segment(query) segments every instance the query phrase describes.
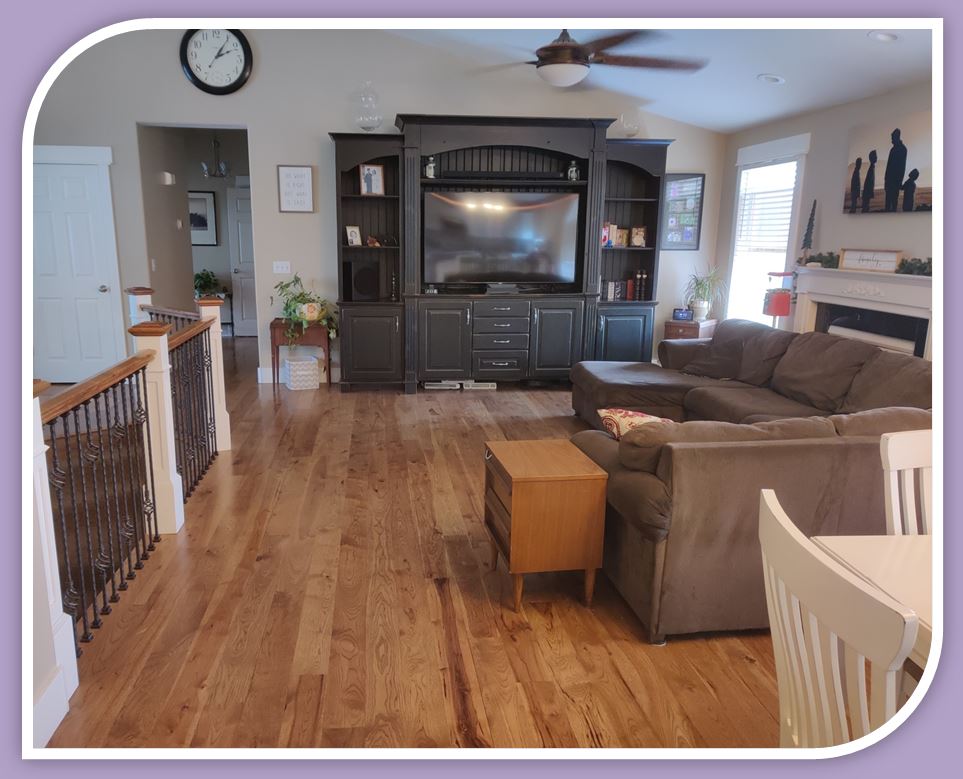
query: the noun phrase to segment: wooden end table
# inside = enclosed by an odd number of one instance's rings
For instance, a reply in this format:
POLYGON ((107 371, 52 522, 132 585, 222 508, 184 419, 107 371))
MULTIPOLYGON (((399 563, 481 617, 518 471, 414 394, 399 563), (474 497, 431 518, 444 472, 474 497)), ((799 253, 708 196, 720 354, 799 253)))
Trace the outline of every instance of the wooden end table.
POLYGON ((324 354, 324 361, 326 376, 326 384, 331 385, 330 356, 330 347, 328 329, 319 323, 312 323, 302 332, 300 325, 295 325, 296 336, 292 339, 288 339, 288 320, 281 318, 274 318, 270 324, 272 367, 272 381, 276 387, 280 382, 280 369, 279 350, 281 346, 301 345, 322 347, 324 354))
POLYGON ((703 321, 691 321, 667 320, 664 325, 664 339, 678 339, 707 338, 712 336, 715 330, 718 321, 714 319, 708 319, 703 321))
POLYGON ((515 610, 520 610, 523 588, 523 576, 527 573, 573 570, 584 570, 584 602, 590 607, 593 596, 596 573, 602 562, 607 473, 567 439, 527 441, 495 441, 486 443, 485 524, 492 542, 492 568, 496 568, 499 551, 504 556, 513 579, 515 610))

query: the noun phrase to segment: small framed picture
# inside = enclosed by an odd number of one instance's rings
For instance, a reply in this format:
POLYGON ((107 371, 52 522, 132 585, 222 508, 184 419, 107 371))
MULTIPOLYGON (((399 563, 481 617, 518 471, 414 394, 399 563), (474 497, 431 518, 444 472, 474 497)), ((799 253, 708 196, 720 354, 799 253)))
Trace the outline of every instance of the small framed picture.
POLYGON ((646 247, 646 227, 642 226, 643 227, 632 227, 630 235, 630 246, 639 248, 646 247))
POLYGON ((359 166, 360 186, 360 194, 366 196, 382 196, 385 194, 384 185, 384 166, 376 164, 362 164, 359 166))
POLYGON ((278 165, 279 212, 310 213, 314 212, 312 166, 278 165))
POLYGON ((347 246, 361 246, 362 242, 360 228, 359 226, 351 225, 346 225, 345 227, 347 246))
POLYGON ((218 245, 215 204, 215 193, 206 191, 188 191, 189 221, 191 233, 191 244, 195 246, 213 246, 218 245))
POLYGON ((898 250, 883 250, 849 249, 841 249, 839 269, 856 270, 889 273, 894 273, 902 257, 902 252, 898 250))
POLYGON ((604 247, 609 245, 610 241, 610 223, 606 222, 602 226, 601 241, 601 245, 604 247))
POLYGON ((627 247, 629 242, 629 228, 617 228, 615 236, 614 245, 617 247, 627 247))

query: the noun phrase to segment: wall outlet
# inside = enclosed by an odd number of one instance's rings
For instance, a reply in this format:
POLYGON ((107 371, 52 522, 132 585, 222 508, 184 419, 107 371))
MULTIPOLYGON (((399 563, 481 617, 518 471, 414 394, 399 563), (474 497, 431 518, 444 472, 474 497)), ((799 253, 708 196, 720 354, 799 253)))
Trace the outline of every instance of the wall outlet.
POLYGON ((291 273, 291 263, 288 261, 273 261, 273 274, 287 274, 291 273))
POLYGON ((154 272, 158 271, 157 270, 157 266, 155 258, 150 258, 151 271, 154 272))

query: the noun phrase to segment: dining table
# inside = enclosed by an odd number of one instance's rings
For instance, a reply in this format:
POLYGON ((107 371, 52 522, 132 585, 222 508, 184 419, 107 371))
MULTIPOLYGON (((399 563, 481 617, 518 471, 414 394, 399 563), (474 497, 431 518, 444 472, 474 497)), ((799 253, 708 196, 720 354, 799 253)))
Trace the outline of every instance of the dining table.
POLYGON ((833 558, 863 579, 914 611, 920 620, 917 638, 909 657, 920 669, 924 668, 928 657, 932 640, 933 606, 932 537, 928 535, 871 535, 867 536, 816 536, 811 540, 833 558))

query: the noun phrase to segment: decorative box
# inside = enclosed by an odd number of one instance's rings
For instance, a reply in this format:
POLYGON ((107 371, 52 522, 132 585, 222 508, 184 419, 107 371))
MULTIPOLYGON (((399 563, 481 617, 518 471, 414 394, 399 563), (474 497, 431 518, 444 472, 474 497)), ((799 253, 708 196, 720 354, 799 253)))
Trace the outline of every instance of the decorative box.
POLYGON ((320 373, 319 360, 311 355, 301 357, 290 357, 286 359, 287 375, 286 387, 291 390, 305 390, 318 389, 320 385, 320 373))

